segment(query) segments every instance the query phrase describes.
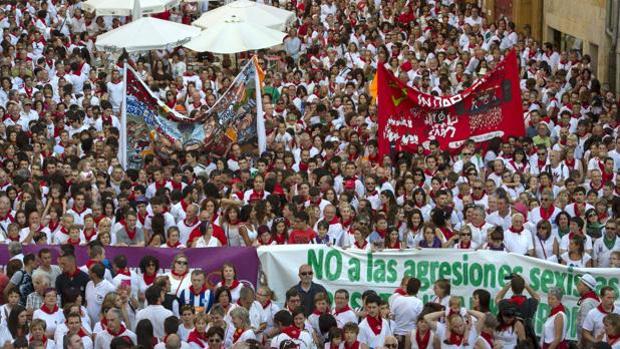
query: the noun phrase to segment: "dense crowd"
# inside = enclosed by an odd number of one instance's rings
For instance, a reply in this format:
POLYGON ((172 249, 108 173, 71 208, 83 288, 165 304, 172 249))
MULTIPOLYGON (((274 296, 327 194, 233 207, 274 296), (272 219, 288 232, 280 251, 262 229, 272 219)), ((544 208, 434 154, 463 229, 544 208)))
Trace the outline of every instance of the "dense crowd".
MULTIPOLYGON (((424 305, 415 297, 420 287, 417 279, 406 279, 388 303, 368 290, 362 309, 348 309, 348 290, 337 291, 332 300, 312 281, 312 269, 300 267, 300 283, 286 294, 286 309, 278 311, 269 287, 245 287, 237 281, 233 265, 222 266, 222 283, 211 288, 201 270, 189 271, 187 257, 178 253, 172 266, 161 266, 156 258, 145 255, 138 273, 128 269, 126 256, 105 257, 106 246, 148 246, 165 248, 320 244, 367 251, 437 248, 508 251, 574 267, 620 267, 620 138, 617 131, 617 95, 595 77, 590 57, 576 50, 560 51, 552 44, 535 41, 527 27, 518 33, 511 20, 486 18, 475 1, 438 0, 380 1, 307 0, 269 3, 295 12, 282 47, 257 52, 265 74, 262 100, 267 128, 267 151, 259 155, 254 144, 232 144, 222 153, 197 149, 183 149, 161 137, 152 137, 143 154, 143 168, 124 170, 118 161, 123 93, 122 62, 126 60, 169 107, 193 117, 205 113, 230 86, 238 66, 231 57, 196 53, 182 48, 118 55, 94 48, 96 36, 131 20, 126 17, 99 16, 80 10, 80 0, 4 0, 0 5, 0 117, 0 241, 7 243, 12 257, 0 282, 3 286, 0 336, 8 348, 123 348, 138 344, 146 348, 227 348, 232 346, 382 348, 468 348, 525 347, 566 348, 566 320, 560 289, 544 295, 553 309, 539 340, 533 340, 523 290, 529 290, 521 277, 513 276, 511 302, 497 300, 499 315, 489 315, 491 296, 482 289, 472 310, 463 308, 450 292, 449 281, 437 281, 434 302, 424 305), (377 106, 368 88, 378 64, 383 64, 409 87, 441 97, 462 91, 493 68, 511 48, 518 52, 526 135, 479 144, 469 140, 456 155, 441 150, 436 142, 415 151, 379 156, 377 142, 377 106), (50 250, 23 255, 22 244, 62 245, 62 254, 56 265, 50 250), (90 261, 78 267, 73 246, 88 245, 90 261)), ((619 310, 614 308, 615 290, 598 287, 591 277, 583 276, 579 292, 582 296, 577 345, 584 349, 600 341, 620 349, 619 310)), ((205 6, 185 2, 157 17, 187 23, 198 17, 205 6)), ((542 296, 530 294, 535 303, 542 296)))

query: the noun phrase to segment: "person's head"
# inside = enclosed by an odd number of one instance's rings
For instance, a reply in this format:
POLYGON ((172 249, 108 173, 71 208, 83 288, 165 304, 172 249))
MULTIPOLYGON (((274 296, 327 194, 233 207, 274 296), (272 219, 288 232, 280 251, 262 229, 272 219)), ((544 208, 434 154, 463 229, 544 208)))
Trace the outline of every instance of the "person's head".
POLYGON ((236 329, 247 329, 251 326, 249 317, 249 313, 247 309, 243 307, 235 307, 235 308, 231 310, 230 314, 233 324, 234 325, 236 329))
POLYGON ((603 319, 604 330, 608 337, 617 337, 620 333, 620 314, 615 313, 611 313, 607 314, 603 319))
POLYGON ((293 323, 293 317, 291 313, 289 311, 285 310, 279 310, 274 316, 274 324, 281 329, 285 328, 292 325, 293 323))
POLYGON ((154 331, 152 322, 148 319, 141 319, 137 324, 135 329, 135 333, 137 338, 138 345, 147 346, 151 343, 154 335, 154 331))
POLYGON ((30 332, 32 336, 33 339, 40 340, 44 337, 46 331, 47 325, 45 321, 46 320, 38 319, 33 319, 30 325, 30 332))
POLYGON ((221 272, 221 279, 224 281, 231 281, 237 279, 236 270, 235 266, 231 263, 226 262, 222 265, 221 272))
POLYGON ((447 296, 450 295, 451 289, 450 281, 446 279, 439 279, 434 283, 433 290, 435 294, 435 295, 442 298, 447 296))
POLYGON ((20 293, 18 288, 14 286, 10 287, 7 293, 7 304, 11 306, 12 307, 18 304, 20 299, 20 293))
POLYGON ((79 313, 75 312, 70 312, 66 318, 66 325, 68 329, 69 333, 76 334, 78 333, 81 328, 82 324, 81 316, 79 313))
POLYGON ((168 349, 181 349, 182 345, 182 343, 181 339, 178 334, 174 333, 171 333, 166 336, 165 348, 168 349))
POLYGON ((70 333, 72 334, 68 334, 63 337, 63 349, 83 349, 84 345, 82 339, 79 335, 75 333, 70 333))
POLYGON ((151 285, 153 286, 148 287, 146 291, 145 292, 145 298, 149 305, 160 305, 163 300, 164 296, 164 291, 160 286, 156 285, 151 285))
POLYGON ((321 313, 325 313, 328 309, 329 303, 328 295, 323 292, 320 292, 315 295, 314 300, 314 309, 321 313))
POLYGON ((300 305, 301 305, 301 295, 297 290, 296 288, 291 288, 286 292, 285 299, 286 303, 286 307, 290 310, 294 309, 300 305))
POLYGON ((525 286, 525 280, 520 275, 514 274, 513 273, 511 280, 511 289, 513 293, 513 294, 518 295, 522 294, 524 290, 525 286))
POLYGON ((548 303, 551 308, 553 308, 561 304, 563 293, 562 289, 558 287, 553 287, 548 290, 547 297, 548 303))
POLYGON ((601 305, 602 303, 603 307, 608 308, 613 307, 614 303, 616 299, 616 294, 615 289, 609 286, 606 286, 601 288, 600 293, 601 305))
POLYGON ((313 271, 311 266, 307 264, 304 264, 300 266, 299 271, 299 275, 298 273, 301 282, 305 284, 310 283, 312 282, 313 276, 313 271))
POLYGON ((7 326, 11 334, 15 337, 19 334, 20 330, 24 336, 28 331, 27 320, 28 322, 28 315, 26 309, 22 306, 18 304, 11 309, 7 322, 7 326))
POLYGON ((597 282, 595 278, 591 275, 589 274, 585 274, 580 277, 576 287, 580 295, 583 295, 589 292, 593 292, 596 290, 597 286, 597 282))
POLYGON ((483 331, 485 331, 488 333, 493 333, 494 330, 499 326, 499 322, 497 318, 491 313, 486 311, 485 316, 483 322, 483 331))
POLYGON ((359 333, 359 328, 357 323, 351 322, 347 322, 343 327, 344 340, 348 343, 352 343, 356 341, 359 333))
POLYGON ((473 292, 472 303, 472 308, 477 311, 486 312, 489 310, 490 306, 491 294, 486 290, 482 289, 478 289, 473 292))
POLYGON ((178 274, 183 274, 187 273, 189 267, 188 266, 189 261, 186 255, 182 253, 178 253, 180 254, 175 255, 171 268, 178 274))
POLYGON ((398 341, 396 337, 391 335, 389 335, 385 337, 383 347, 387 349, 397 349, 398 347, 398 341))
POLYGON ((228 307, 232 300, 230 289, 224 286, 217 288, 215 292, 215 302, 226 308, 228 307))
POLYGON ((374 317, 378 317, 379 315, 380 309, 381 299, 378 295, 374 294, 370 294, 365 300, 364 304, 368 312, 369 316, 374 317))
POLYGON ((196 269, 192 271, 191 276, 191 283, 194 291, 196 292, 200 291, 204 287, 206 280, 206 275, 204 271, 199 269, 196 269))
POLYGON ((222 347, 222 345, 224 338, 224 331, 221 327, 217 326, 214 326, 210 327, 206 334, 209 342, 209 348, 218 348, 222 347))
POLYGON ((121 324, 122 315, 119 309, 115 308, 109 308, 105 314, 105 316, 107 323, 108 328, 113 332, 117 332, 120 330, 121 324))
POLYGON ((447 317, 447 323, 449 324, 449 328, 455 333, 459 335, 463 335, 465 331, 466 327, 466 324, 463 318, 458 314, 453 314, 447 317))
POLYGON ((207 314, 203 313, 198 313, 195 318, 194 323, 196 330, 200 333, 204 333, 206 329, 208 323, 208 319, 207 314))
POLYGON ((349 292, 345 289, 338 289, 334 294, 334 302, 336 309, 341 309, 347 306, 349 302, 349 292))
POLYGON ((413 296, 417 295, 421 286, 421 283, 419 279, 415 278, 409 278, 406 285, 406 291, 408 295, 413 296))

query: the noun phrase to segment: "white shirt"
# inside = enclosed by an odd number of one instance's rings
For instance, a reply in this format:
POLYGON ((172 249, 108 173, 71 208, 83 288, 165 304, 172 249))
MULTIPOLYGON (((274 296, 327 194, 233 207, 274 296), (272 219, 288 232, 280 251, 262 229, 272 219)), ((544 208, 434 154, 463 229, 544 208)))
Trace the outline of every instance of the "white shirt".
POLYGON ((87 283, 85 293, 85 297, 87 305, 87 312, 90 319, 93 324, 99 320, 99 316, 101 312, 101 306, 105 297, 108 293, 116 291, 116 287, 106 280, 104 279, 96 285, 94 283, 92 280, 87 283))
POLYGON ((530 231, 524 228, 521 233, 515 233, 509 228, 504 235, 504 243, 506 248, 508 252, 511 252, 524 255, 530 250, 534 249, 532 235, 530 231))
POLYGON ((611 251, 620 251, 620 238, 615 237, 615 242, 612 248, 608 249, 604 242, 604 236, 594 241, 593 247, 593 258, 596 262, 598 267, 610 267, 611 251))
POLYGON ((165 308, 161 305, 150 305, 145 308, 139 311, 136 316, 136 323, 142 319, 146 319, 150 320, 153 326, 154 334, 155 337, 160 338, 164 337, 166 334, 164 330, 164 320, 169 317, 173 315, 172 311, 165 308))
POLYGON ((358 318, 355 312, 351 309, 342 312, 338 312, 334 308, 333 314, 337 322, 337 324, 339 328, 343 328, 346 323, 351 322, 356 323, 358 322, 358 318))
POLYGON ((280 343, 286 340, 291 340, 300 347, 298 349, 311 349, 315 347, 312 336, 306 331, 302 331, 297 339, 289 337, 286 333, 282 333, 274 337, 271 341, 270 347, 278 349, 280 348, 280 343))
POLYGON ((378 335, 373 332, 368 323, 367 319, 365 319, 359 324, 359 328, 358 341, 367 345, 371 348, 378 348, 383 346, 384 340, 386 336, 391 335, 389 324, 387 320, 382 318, 382 324, 380 333, 378 335))
MULTIPOLYGON (((600 311, 598 307, 596 307, 588 312, 584 321, 582 328, 588 331, 595 337, 599 336, 604 330, 603 319, 607 314, 600 311)), ((614 306, 611 311, 611 313, 620 314, 620 308, 614 306)))
POLYGON ((126 336, 130 338, 135 345, 137 342, 136 334, 126 328, 125 330, 117 336, 114 336, 106 330, 98 333, 95 338, 95 342, 94 349, 109 349, 111 341, 115 338, 118 337, 126 336))
POLYGON ((63 312, 60 307, 57 311, 52 314, 49 314, 40 309, 35 310, 32 317, 34 319, 41 319, 45 321, 47 326, 46 327, 46 332, 55 333, 56 327, 60 324, 64 324, 65 320, 63 312))
POLYGON ((561 339, 563 340, 566 336, 567 328, 568 326, 566 314, 564 312, 560 312, 552 316, 547 318, 543 325, 543 329, 541 337, 541 342, 542 344, 546 343, 550 343, 554 341, 556 336, 555 331, 555 317, 561 316, 564 318, 561 339))
POLYGON ((405 335, 412 331, 416 326, 417 319, 423 308, 423 304, 421 300, 414 296, 399 296, 395 297, 389 308, 392 309, 396 326, 393 330, 395 335, 405 335))

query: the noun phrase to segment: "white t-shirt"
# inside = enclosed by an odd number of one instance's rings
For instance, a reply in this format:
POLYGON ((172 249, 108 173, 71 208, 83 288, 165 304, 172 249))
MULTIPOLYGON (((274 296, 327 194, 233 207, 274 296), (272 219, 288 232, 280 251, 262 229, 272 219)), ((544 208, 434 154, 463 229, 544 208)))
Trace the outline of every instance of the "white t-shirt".
MULTIPOLYGON (((583 329, 589 331, 595 338, 605 331, 604 330, 603 319, 607 314, 603 312, 599 309, 600 305, 592 310, 587 314, 582 327, 583 329)), ((610 313, 620 314, 620 308, 614 306, 610 313)))
POLYGON ((394 315, 395 324, 394 333, 396 335, 405 335, 412 331, 416 326, 417 319, 423 308, 423 304, 421 300, 414 296, 398 296, 400 297, 395 297, 390 306, 394 315))

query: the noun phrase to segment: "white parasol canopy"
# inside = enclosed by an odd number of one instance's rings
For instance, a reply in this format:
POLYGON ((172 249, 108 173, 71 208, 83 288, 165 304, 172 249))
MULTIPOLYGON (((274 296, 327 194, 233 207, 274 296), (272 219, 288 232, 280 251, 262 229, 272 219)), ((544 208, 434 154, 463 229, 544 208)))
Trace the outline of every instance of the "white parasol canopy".
POLYGON ((128 52, 142 51, 173 48, 183 44, 200 33, 200 29, 195 27, 174 22, 151 17, 143 17, 110 31, 98 36, 95 44, 98 49, 115 51, 124 49, 128 52))
POLYGON ((205 30, 184 45, 182 45, 194 51, 201 52, 210 52, 224 54, 229 54, 272 47, 281 44, 286 34, 276 30, 247 22, 235 16, 231 16, 223 20, 221 19, 213 23, 205 30))
POLYGON ((233 15, 237 16, 239 19, 256 24, 278 30, 283 30, 288 22, 295 16, 294 12, 263 4, 247 0, 237 0, 226 5, 207 12, 191 24, 203 28, 207 28, 223 18, 228 18, 233 15))
MULTIPOLYGON (((131 15, 134 9, 134 2, 137 0, 86 0, 81 6, 82 10, 89 12, 94 12, 99 16, 109 15, 114 16, 127 16, 131 15)), ((141 13, 145 15, 163 12, 179 4, 179 0, 139 0, 141 13)))

